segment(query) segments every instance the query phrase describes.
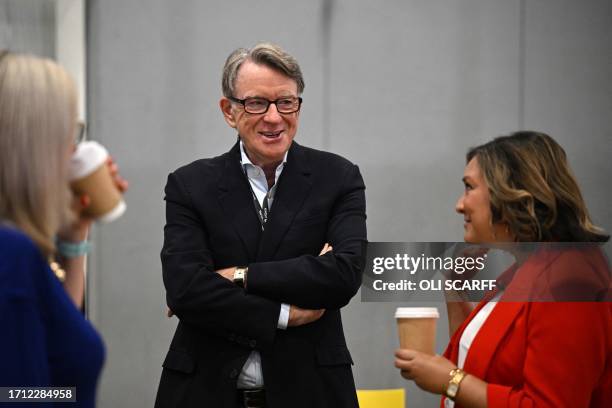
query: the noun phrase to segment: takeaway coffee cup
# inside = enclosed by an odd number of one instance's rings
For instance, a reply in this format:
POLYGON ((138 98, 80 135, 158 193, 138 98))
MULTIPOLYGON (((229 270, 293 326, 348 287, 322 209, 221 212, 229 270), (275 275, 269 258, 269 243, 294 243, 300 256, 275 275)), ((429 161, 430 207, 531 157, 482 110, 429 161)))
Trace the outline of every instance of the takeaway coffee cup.
POLYGON ((435 355, 435 341, 437 320, 440 316, 436 307, 403 307, 396 309, 395 317, 397 321, 400 344, 400 348, 407 348, 412 349, 432 355, 435 355))
POLYGON ((122 216, 126 209, 126 205, 114 181, 106 162, 109 156, 108 151, 100 144, 94 141, 87 141, 79 144, 71 159, 70 168, 70 184, 74 193, 78 195, 87 194, 91 200, 89 206, 83 210, 84 214, 103 222, 111 222, 122 216))

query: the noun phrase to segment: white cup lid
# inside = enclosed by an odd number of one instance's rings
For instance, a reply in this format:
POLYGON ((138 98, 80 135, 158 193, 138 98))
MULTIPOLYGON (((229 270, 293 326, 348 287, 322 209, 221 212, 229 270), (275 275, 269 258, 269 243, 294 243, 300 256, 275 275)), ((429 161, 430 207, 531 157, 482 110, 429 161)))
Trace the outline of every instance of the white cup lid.
POLYGON ((127 207, 125 202, 122 199, 111 211, 98 218, 98 221, 105 223, 109 223, 114 221, 122 216, 126 210, 127 207))
POLYGON ((439 318, 439 313, 437 307, 401 307, 396 309, 395 316, 396 319, 401 318, 439 318))
POLYGON ((78 144, 76 150, 71 159, 69 172, 71 181, 85 177, 94 172, 99 166, 105 162, 109 155, 105 147, 94 141, 86 141, 78 144))

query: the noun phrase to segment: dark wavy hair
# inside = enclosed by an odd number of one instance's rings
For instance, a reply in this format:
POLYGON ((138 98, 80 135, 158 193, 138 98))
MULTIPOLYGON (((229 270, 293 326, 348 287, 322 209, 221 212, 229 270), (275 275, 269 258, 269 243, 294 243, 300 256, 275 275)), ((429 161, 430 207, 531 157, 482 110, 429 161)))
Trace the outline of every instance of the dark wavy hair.
POLYGON ((467 154, 467 163, 476 157, 480 168, 488 185, 491 203, 492 223, 505 223, 519 242, 555 241, 560 242, 605 242, 610 238, 603 230, 592 223, 578 185, 568 165, 565 151, 553 138, 546 134, 532 131, 520 131, 507 136, 498 137, 487 143, 470 149, 467 154))

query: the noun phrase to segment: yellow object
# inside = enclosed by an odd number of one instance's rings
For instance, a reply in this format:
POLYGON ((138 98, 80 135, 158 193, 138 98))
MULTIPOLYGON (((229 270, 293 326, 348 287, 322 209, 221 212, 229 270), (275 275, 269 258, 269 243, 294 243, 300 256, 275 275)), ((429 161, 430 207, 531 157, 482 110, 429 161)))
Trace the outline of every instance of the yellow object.
POLYGON ((402 387, 401 389, 368 390, 357 390, 357 394, 360 408, 405 408, 405 391, 402 387))

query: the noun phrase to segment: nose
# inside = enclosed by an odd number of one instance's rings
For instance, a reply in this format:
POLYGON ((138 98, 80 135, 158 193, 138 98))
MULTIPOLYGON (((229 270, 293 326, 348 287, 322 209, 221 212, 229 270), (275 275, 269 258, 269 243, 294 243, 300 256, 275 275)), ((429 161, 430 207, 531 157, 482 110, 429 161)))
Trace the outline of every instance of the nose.
POLYGON ((456 204, 455 209, 457 213, 462 214, 464 213, 464 195, 461 195, 458 200, 456 204))
POLYGON ((266 113, 265 113, 263 118, 265 122, 276 123, 282 121, 282 117, 280 113, 279 113, 275 104, 271 103, 266 113))

